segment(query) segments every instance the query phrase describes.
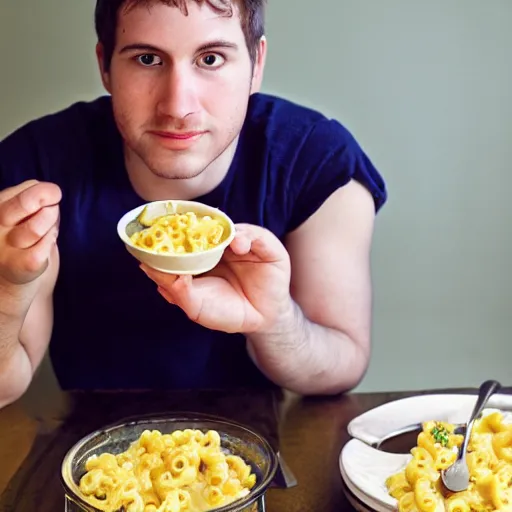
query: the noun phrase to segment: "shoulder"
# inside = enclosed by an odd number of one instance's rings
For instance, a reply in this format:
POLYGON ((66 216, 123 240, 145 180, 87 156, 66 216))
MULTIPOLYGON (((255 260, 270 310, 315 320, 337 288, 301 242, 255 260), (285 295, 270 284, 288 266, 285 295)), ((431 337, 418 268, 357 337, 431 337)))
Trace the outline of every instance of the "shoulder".
MULTIPOLYGON (((349 131, 340 123, 329 118, 320 111, 274 95, 258 93, 250 97, 247 116, 247 124, 254 129, 263 130, 267 136, 279 136, 281 140, 290 141, 305 141, 313 130, 320 128, 325 132, 331 132, 333 137, 339 142, 348 142, 352 137, 349 131)), ((327 139, 326 143, 333 142, 327 139)))
POLYGON ((276 160, 284 159, 289 165, 299 159, 302 167, 316 164, 318 159, 325 158, 325 154, 341 150, 350 150, 359 146, 350 131, 340 122, 329 117, 317 110, 277 96, 259 93, 251 96, 247 115, 246 128, 253 138, 263 143, 276 160))
POLYGON ((276 95, 261 93, 255 93, 249 98, 248 113, 248 119, 252 122, 262 122, 266 124, 270 124, 275 127, 290 121, 296 126, 300 125, 305 126, 320 120, 326 119, 325 115, 314 109, 276 95))
POLYGON ((338 120, 331 118, 316 110, 279 97, 263 94, 255 94, 250 98, 247 119, 246 133, 257 151, 266 153, 267 172, 273 180, 280 180, 280 188, 283 192, 289 218, 288 229, 294 229, 316 210, 333 192, 353 179, 363 184, 371 193, 374 199, 376 211, 380 209, 387 197, 386 185, 383 178, 366 153, 350 131, 338 120))
POLYGON ((111 115, 111 100, 109 96, 103 96, 91 101, 83 101, 77 102, 62 110, 44 115, 28 122, 7 135, 0 143, 0 147, 3 148, 20 141, 24 139, 30 139, 34 140, 43 139, 48 139, 53 136, 69 134, 71 130, 78 129, 89 128, 111 115))

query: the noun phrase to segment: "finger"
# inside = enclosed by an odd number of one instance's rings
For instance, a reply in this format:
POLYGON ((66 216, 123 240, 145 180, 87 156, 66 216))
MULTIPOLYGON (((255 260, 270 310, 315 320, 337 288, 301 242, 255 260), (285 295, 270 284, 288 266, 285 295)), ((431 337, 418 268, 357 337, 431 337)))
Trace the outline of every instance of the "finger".
POLYGON ((204 294, 209 292, 207 291, 208 283, 212 283, 211 279, 205 278, 199 278, 195 279, 190 275, 181 275, 175 281, 170 290, 166 288, 166 290, 170 295, 176 305, 180 307, 187 315, 192 320, 197 321, 201 313, 204 294))
POLYGON ((160 272, 147 266, 142 263, 141 268, 149 278, 153 280, 158 286, 158 290, 160 293, 165 292, 165 298, 174 304, 179 305, 188 301, 187 295, 189 295, 192 289, 192 276, 188 275, 181 275, 181 276, 160 272))
POLYGON ((167 301, 182 308, 188 315, 191 306, 192 310, 196 309, 193 304, 194 300, 192 285, 193 278, 189 275, 184 275, 180 276, 171 274, 163 273, 149 267, 141 263, 141 268, 146 274, 150 278, 158 285, 157 290, 167 301))
POLYGON ((48 265, 49 258, 53 248, 55 246, 58 234, 56 229, 52 229, 33 246, 28 251, 24 258, 23 269, 25 271, 32 274, 38 275, 42 274, 48 265))
POLYGON ((171 290, 174 283, 179 277, 178 275, 170 274, 158 271, 150 267, 145 264, 141 264, 140 267, 143 272, 153 281, 158 285, 167 290, 171 290))
POLYGON ((34 245, 52 229, 58 229, 59 217, 59 206, 51 206, 43 208, 27 220, 18 225, 11 230, 7 238, 8 243, 13 247, 21 249, 25 249, 34 245))
POLYGON ((4 189, 4 190, 0 191, 0 202, 4 202, 15 196, 20 193, 24 190, 29 188, 41 182, 37 180, 33 179, 34 180, 28 180, 18 185, 4 189))
POLYGON ((173 298, 171 293, 170 293, 165 289, 159 286, 158 285, 157 291, 171 304, 175 305, 175 303, 174 298, 173 298))
POLYGON ((246 236, 245 234, 241 233, 237 233, 231 243, 230 247, 233 252, 238 255, 244 255, 249 253, 251 249, 251 239, 246 236))
POLYGON ((60 188, 56 185, 51 183, 38 183, 23 190, 6 201, 0 204, 0 224, 6 227, 12 227, 38 212, 41 208, 58 204, 62 196, 60 188))

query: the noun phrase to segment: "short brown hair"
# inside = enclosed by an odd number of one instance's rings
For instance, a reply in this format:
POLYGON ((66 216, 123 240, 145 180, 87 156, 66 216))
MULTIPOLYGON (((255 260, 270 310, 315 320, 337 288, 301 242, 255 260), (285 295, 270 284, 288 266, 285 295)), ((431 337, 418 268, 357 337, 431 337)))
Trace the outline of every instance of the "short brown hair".
POLYGON ((187 2, 193 1, 200 5, 206 3, 215 11, 222 15, 233 16, 233 3, 237 4, 240 10, 242 28, 251 60, 254 64, 257 53, 258 44, 264 33, 264 8, 265 0, 97 0, 95 11, 95 27, 98 39, 104 48, 104 63, 105 71, 109 70, 116 40, 116 33, 118 14, 122 6, 129 9, 139 5, 149 5, 156 2, 179 8, 184 15, 188 15, 187 2))

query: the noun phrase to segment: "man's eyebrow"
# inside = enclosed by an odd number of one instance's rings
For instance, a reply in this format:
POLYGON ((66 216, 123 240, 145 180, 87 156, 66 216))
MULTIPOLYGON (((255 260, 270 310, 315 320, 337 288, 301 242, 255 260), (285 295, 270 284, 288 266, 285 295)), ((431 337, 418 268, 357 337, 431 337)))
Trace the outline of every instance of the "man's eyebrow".
POLYGON ((165 53, 159 48, 148 44, 142 43, 133 43, 135 44, 130 44, 123 47, 119 50, 119 53, 123 53, 136 50, 138 51, 142 51, 160 53, 165 53))
POLYGON ((237 50, 239 46, 235 43, 224 40, 216 40, 204 44, 199 47, 197 51, 202 52, 218 48, 221 48, 237 50))
MULTIPOLYGON (((214 41, 208 42, 200 46, 197 50, 198 53, 219 48, 238 50, 238 45, 235 43, 223 40, 216 40, 214 41)), ((167 53, 163 50, 155 46, 149 44, 143 43, 133 43, 135 44, 130 44, 123 47, 119 50, 119 53, 123 53, 131 51, 141 51, 159 53, 167 53)))

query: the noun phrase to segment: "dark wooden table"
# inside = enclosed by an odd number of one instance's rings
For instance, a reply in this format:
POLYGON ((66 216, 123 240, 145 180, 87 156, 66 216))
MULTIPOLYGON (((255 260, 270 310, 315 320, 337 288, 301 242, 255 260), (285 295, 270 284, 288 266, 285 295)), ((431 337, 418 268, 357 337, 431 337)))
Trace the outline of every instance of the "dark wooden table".
MULTIPOLYGON (((297 485, 289 488, 272 487, 267 494, 267 512, 338 512, 354 510, 347 499, 339 470, 338 462, 341 449, 348 440, 347 423, 356 416, 383 403, 410 395, 430 392, 349 394, 335 397, 308 398, 268 391, 238 390, 227 392, 212 391, 169 393, 152 392, 146 393, 62 393, 56 398, 42 402, 40 398, 28 403, 22 399, 0 411, 0 512, 55 512, 64 510, 64 499, 59 477, 62 459, 69 448, 83 436, 100 427, 132 415, 185 411, 192 411, 220 415, 247 424, 268 437, 274 448, 279 450, 297 480, 297 485)), ((477 392, 473 390, 446 390, 446 392, 477 392)))

